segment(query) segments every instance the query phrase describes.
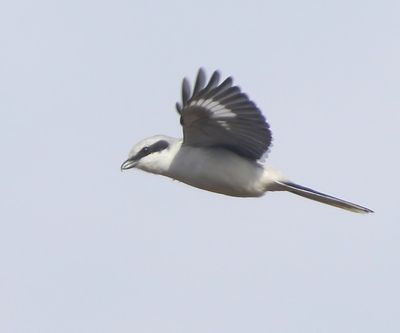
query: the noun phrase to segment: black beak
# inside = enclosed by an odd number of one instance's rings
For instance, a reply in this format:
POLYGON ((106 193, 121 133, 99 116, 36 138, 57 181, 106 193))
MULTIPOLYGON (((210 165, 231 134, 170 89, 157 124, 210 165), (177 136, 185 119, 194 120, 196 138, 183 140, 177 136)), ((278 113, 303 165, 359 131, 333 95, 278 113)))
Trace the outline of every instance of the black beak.
POLYGON ((137 163, 135 159, 134 158, 130 158, 128 159, 122 163, 121 167, 121 171, 130 169, 134 167, 135 167, 136 163, 137 163))

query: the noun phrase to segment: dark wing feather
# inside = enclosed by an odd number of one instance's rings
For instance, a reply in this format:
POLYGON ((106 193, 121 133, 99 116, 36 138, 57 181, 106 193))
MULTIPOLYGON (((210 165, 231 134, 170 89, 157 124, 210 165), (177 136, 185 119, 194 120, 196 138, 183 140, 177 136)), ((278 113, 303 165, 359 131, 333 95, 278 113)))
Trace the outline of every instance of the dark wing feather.
POLYGON ((185 77, 182 84, 182 105, 178 103, 176 107, 181 116, 181 123, 183 127, 184 145, 207 147, 223 147, 249 159, 258 160, 267 152, 272 140, 272 136, 268 124, 255 103, 250 100, 246 94, 242 93, 239 87, 233 85, 233 79, 229 77, 219 84, 220 76, 219 72, 215 71, 207 84, 204 69, 199 69, 192 94, 189 82, 185 77))

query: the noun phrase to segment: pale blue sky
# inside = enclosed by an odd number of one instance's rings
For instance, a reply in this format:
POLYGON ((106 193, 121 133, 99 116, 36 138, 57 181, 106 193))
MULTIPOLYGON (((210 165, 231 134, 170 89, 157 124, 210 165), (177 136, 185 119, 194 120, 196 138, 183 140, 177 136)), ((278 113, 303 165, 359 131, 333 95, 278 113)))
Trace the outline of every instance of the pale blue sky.
POLYGON ((220 333, 253 332, 400 332, 400 289, 399 136, 400 108, 400 3, 396 1, 198 1, 194 2, 96 1, 20 1, 3 2, 0 6, 0 148, 2 152, 0 198, 0 331, 5 333, 138 332, 216 332, 220 333), (239 199, 212 194, 163 178, 136 171, 121 173, 119 167, 134 142, 153 134, 182 135, 174 105, 180 96, 180 83, 183 76, 193 78, 199 66, 231 75, 264 112, 275 136, 269 162, 297 182, 375 209, 375 215, 356 215, 284 193, 273 193, 259 199, 239 199))

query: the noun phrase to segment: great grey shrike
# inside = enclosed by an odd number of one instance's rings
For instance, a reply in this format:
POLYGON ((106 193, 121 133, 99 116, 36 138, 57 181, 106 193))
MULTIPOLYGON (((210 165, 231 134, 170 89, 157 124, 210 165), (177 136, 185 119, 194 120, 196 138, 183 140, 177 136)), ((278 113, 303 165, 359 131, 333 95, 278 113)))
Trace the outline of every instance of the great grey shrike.
POLYGON ((183 139, 159 135, 146 138, 135 145, 131 150, 128 158, 121 166, 122 170, 137 168, 151 173, 163 175, 204 190, 237 197, 259 197, 268 191, 286 191, 323 203, 358 213, 372 213, 370 209, 314 190, 297 184, 289 180, 280 173, 266 166, 262 158, 268 151, 272 138, 269 126, 256 104, 234 84, 232 77, 228 77, 221 84, 219 71, 214 71, 208 83, 204 70, 200 68, 192 92, 188 79, 184 79, 182 85, 182 104, 176 104, 183 130, 183 139))

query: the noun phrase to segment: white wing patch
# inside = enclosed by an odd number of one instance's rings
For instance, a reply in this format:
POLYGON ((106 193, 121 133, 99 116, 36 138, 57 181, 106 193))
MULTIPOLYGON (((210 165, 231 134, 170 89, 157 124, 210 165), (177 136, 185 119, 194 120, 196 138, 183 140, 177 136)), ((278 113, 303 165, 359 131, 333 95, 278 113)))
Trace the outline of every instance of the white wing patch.
POLYGON ((233 85, 233 80, 230 76, 220 83, 220 74, 216 70, 212 75, 208 83, 203 69, 199 69, 192 92, 188 80, 184 79, 182 85, 182 104, 176 103, 177 110, 180 115, 180 122, 183 127, 184 145, 203 147, 223 147, 251 160, 259 160, 268 150, 272 139, 268 124, 261 112, 257 107, 239 87, 233 85))
POLYGON ((238 116, 229 109, 224 106, 226 105, 221 104, 217 101, 215 101, 212 99, 198 99, 200 100, 195 100, 190 103, 190 106, 195 106, 202 107, 210 111, 211 111, 211 118, 212 118, 216 119, 221 117, 228 118, 236 118, 234 117, 238 116))
POLYGON ((232 129, 231 128, 229 125, 229 122, 225 120, 217 120, 217 123, 220 125, 224 128, 228 130, 232 129))

